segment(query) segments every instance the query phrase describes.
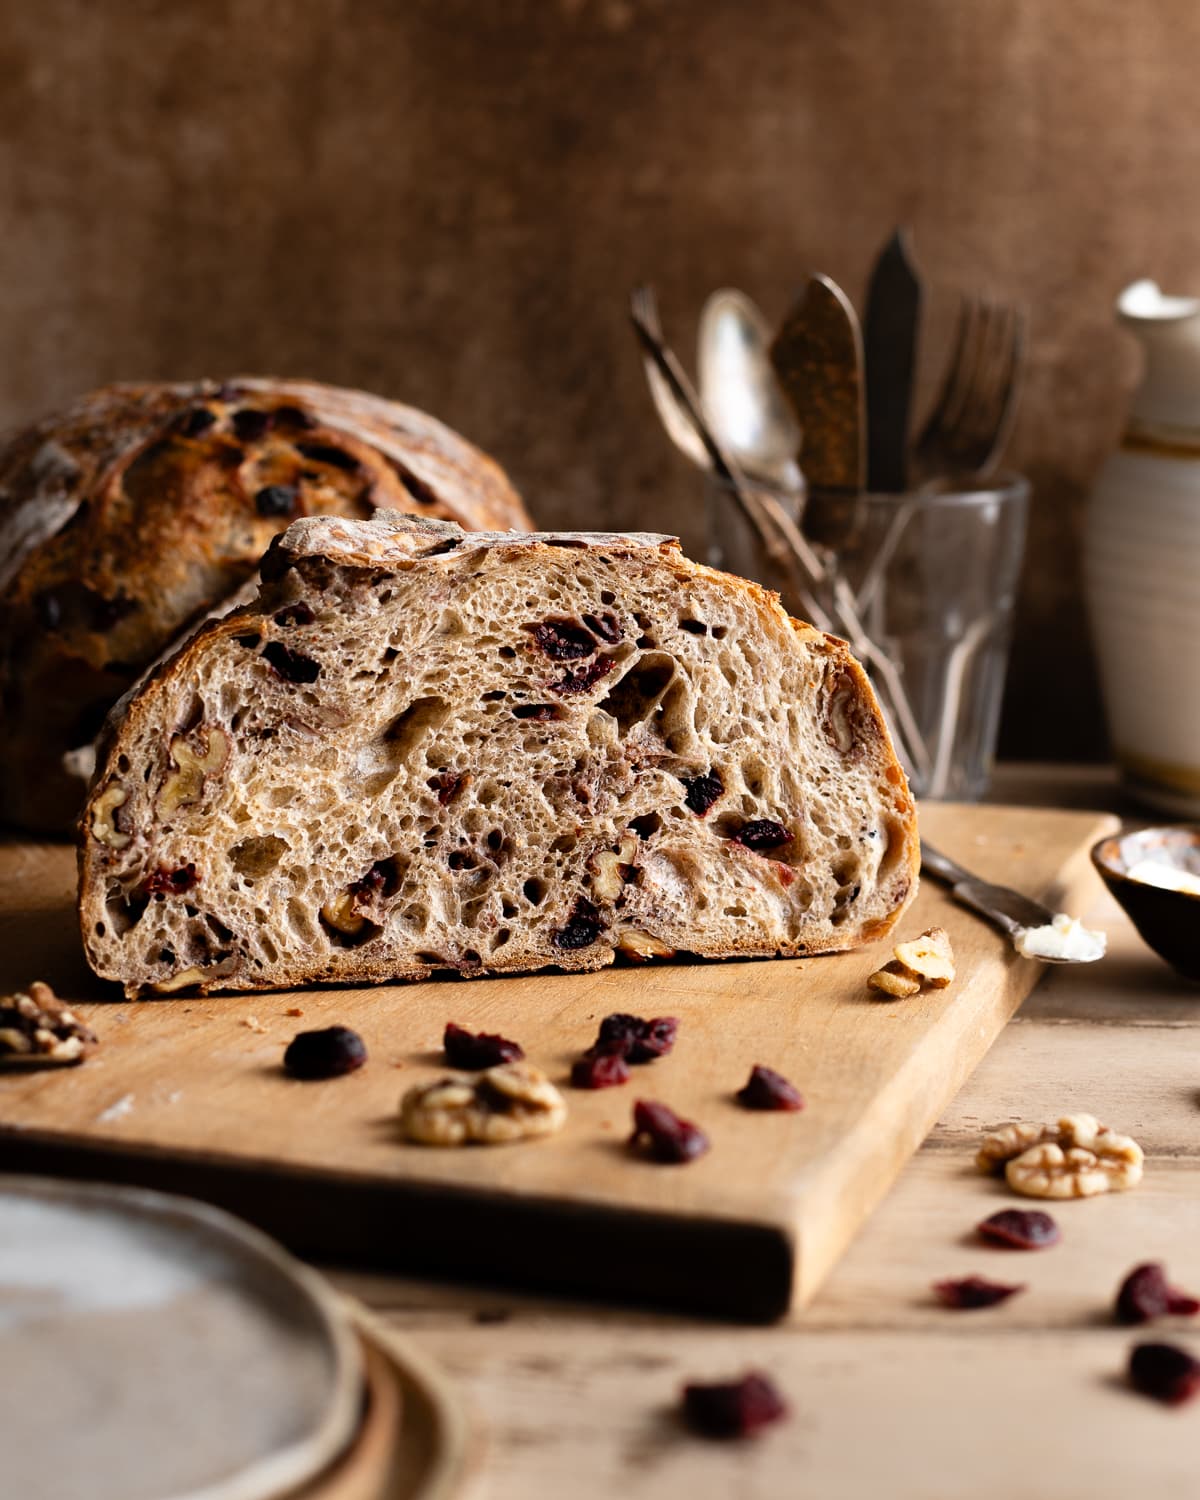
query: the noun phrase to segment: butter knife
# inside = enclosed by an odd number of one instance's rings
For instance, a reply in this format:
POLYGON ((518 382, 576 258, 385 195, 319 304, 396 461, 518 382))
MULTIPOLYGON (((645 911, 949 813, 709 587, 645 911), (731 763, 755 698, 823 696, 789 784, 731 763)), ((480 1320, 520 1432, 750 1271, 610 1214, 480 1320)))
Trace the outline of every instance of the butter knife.
POLYGON ((857 529, 864 468, 863 353, 860 325, 849 299, 829 277, 814 273, 775 337, 770 350, 773 367, 802 429, 801 467, 809 490, 801 524, 805 535, 816 544, 835 549, 849 542, 857 529))
POLYGON ((911 259, 905 229, 897 228, 876 261, 869 283, 863 326, 867 423, 867 484, 872 493, 902 493, 906 490, 908 438, 922 288, 911 259))

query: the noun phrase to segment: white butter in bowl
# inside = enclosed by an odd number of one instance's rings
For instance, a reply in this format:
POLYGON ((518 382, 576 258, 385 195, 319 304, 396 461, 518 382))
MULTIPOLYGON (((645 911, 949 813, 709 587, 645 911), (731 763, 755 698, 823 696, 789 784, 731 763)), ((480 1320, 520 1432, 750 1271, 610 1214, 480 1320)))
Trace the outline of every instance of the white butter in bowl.
POLYGON ((1064 913, 1055 914, 1052 922, 1041 926, 1019 928, 1014 938, 1016 949, 1022 956, 1047 961, 1072 962, 1093 962, 1105 955, 1108 936, 1103 932, 1086 928, 1079 919, 1064 913))
POLYGON ((1200 896, 1200 876, 1177 865, 1150 859, 1140 859, 1127 869, 1126 875, 1128 879, 1161 888, 1200 896))

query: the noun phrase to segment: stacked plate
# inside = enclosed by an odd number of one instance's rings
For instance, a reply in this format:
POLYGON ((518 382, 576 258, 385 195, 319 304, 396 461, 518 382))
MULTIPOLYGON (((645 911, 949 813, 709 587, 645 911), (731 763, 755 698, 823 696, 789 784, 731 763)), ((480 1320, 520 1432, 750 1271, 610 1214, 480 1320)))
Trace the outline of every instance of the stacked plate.
MULTIPOLYGON (((4 1492, 30 1500, 277 1500, 284 1495, 349 1493, 337 1484, 303 1488, 339 1469, 339 1457, 361 1445, 366 1390, 363 1345, 341 1306, 321 1281, 260 1235, 226 1214, 191 1201, 138 1190, 0 1177, 0 1365, 6 1372, 3 1416, 4 1492)), ((393 1400, 390 1427, 398 1428, 400 1410, 393 1400)))

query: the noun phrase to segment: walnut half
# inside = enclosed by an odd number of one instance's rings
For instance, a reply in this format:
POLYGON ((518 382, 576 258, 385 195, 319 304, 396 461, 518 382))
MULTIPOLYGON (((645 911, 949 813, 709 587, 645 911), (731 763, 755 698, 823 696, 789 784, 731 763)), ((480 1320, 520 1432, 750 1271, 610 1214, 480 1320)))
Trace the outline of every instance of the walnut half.
POLYGON ((1091 1114, 1082 1113, 1061 1117, 1056 1125, 1011 1125, 985 1138, 975 1161, 980 1170, 991 1171, 1002 1165, 1008 1185, 1021 1195, 1052 1199, 1086 1197, 1135 1187, 1143 1175, 1144 1153, 1135 1141, 1104 1126, 1091 1114))
POLYGON ((401 1129, 408 1140, 425 1145, 503 1144, 554 1133, 565 1123, 567 1110, 562 1096, 541 1071, 524 1061, 495 1066, 478 1074, 452 1075, 408 1090, 401 1103, 401 1129))

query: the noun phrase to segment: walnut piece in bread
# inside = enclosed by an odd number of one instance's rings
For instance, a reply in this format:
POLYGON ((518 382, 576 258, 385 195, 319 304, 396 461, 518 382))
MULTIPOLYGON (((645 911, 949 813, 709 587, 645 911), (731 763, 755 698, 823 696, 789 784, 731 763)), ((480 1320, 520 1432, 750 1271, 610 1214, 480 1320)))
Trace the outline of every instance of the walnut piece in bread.
POLYGON ((597 970, 615 959, 816 953, 856 947, 889 932, 916 890, 915 811, 866 677, 844 643, 791 620, 762 588, 688 562, 671 538, 614 534, 469 534, 449 525, 381 513, 371 521, 298 521, 263 560, 264 584, 255 603, 207 626, 142 686, 103 745, 82 841, 80 911, 88 959, 131 991, 173 992, 183 973, 203 990, 423 978, 439 968, 471 974, 537 969, 597 970), (195 796, 165 805, 162 787, 179 773, 180 725, 199 758, 219 735, 228 757, 195 784, 195 796), (121 847, 97 835, 95 814, 119 783, 121 847), (844 719, 857 727, 847 749, 826 731, 834 696, 844 719), (853 686, 856 711, 845 719, 844 694, 853 686))
POLYGON ((302 381, 242 378, 224 382, 114 386, 93 393, 9 439, 0 450, 0 693, 6 734, 0 739, 0 819, 34 830, 66 832, 74 822, 86 788, 61 762, 66 754, 79 766, 111 706, 179 635, 235 591, 251 575, 270 539, 298 517, 308 515, 370 516, 380 507, 451 519, 470 529, 528 528, 530 520, 499 467, 447 427, 411 408, 359 392, 302 381))

